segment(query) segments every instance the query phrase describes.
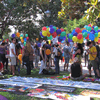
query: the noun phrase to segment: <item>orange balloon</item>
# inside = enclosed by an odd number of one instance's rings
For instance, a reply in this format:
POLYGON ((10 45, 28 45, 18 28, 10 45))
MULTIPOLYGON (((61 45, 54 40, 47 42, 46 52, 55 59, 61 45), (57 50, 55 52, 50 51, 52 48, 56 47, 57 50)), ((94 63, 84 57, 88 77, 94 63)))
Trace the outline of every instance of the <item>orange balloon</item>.
POLYGON ((36 42, 37 41, 40 39, 36 38, 36 42))
POLYGON ((18 31, 16 34, 17 37, 20 37, 20 33, 18 31))
POLYGON ((47 49, 46 51, 46 55, 50 55, 51 53, 50 49, 47 49))
POLYGON ((50 37, 51 34, 48 34, 47 32, 47 36, 50 37))
POLYGON ((22 38, 21 40, 22 44, 24 41, 22 38))
POLYGON ((87 28, 82 28, 82 30, 83 30, 87 28))
POLYGON ((18 57, 19 60, 22 61, 22 54, 19 54, 18 57))

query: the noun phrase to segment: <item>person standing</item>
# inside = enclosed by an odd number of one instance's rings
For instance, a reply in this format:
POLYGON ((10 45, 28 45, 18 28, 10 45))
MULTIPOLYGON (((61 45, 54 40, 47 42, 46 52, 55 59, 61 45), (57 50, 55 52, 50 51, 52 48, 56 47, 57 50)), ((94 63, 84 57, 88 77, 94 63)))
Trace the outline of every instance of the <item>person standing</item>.
POLYGON ((11 63, 10 70, 13 76, 14 74, 15 76, 15 70, 16 60, 17 54, 16 56, 15 46, 16 42, 16 38, 12 38, 12 43, 10 44, 10 48, 9 52, 10 50, 10 55, 11 63))
POLYGON ((89 71, 89 76, 91 76, 91 68, 93 65, 93 69, 95 73, 95 76, 97 73, 97 77, 100 78, 99 70, 98 69, 98 65, 95 59, 96 59, 97 55, 97 50, 95 46, 93 46, 92 42, 88 41, 90 42, 87 42, 87 46, 89 47, 88 51, 89 57, 89 63, 88 67, 89 71))
POLYGON ((67 64, 67 69, 66 70, 68 70, 69 62, 71 55, 70 45, 68 41, 63 49, 65 61, 64 68, 64 72, 65 70, 65 68, 67 64))

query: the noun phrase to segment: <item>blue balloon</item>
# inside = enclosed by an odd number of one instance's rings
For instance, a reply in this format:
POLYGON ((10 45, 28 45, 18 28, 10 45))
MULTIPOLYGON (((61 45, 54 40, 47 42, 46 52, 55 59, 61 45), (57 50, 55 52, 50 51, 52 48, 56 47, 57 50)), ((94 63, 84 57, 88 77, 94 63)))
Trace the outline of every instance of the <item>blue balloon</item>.
POLYGON ((41 43, 38 43, 37 46, 40 47, 41 47, 41 43))
POLYGON ((77 36, 79 34, 76 32, 72 34, 74 35, 72 36, 77 36))
POLYGON ((92 33, 88 31, 87 33, 90 34, 92 33))
POLYGON ((97 31, 100 32, 100 29, 97 31))
POLYGON ((24 38, 24 42, 28 41, 26 40, 28 39, 24 38))
POLYGON ((49 26, 50 28, 54 26, 52 25, 49 26))
POLYGON ((82 29, 82 33, 86 32, 88 31, 84 29, 83 31, 82 29))
POLYGON ((66 36, 61 37, 63 36, 60 36, 60 39, 64 39, 65 37, 66 36))
POLYGON ((71 33, 67 34, 67 37, 69 37, 69 34, 71 33))
POLYGON ((99 32, 95 30, 95 33, 97 33, 99 32))
POLYGON ((61 34, 61 30, 59 29, 56 30, 57 35, 61 34))
POLYGON ((72 32, 72 34, 75 33, 75 28, 72 32))
POLYGON ((87 29, 88 25, 86 25, 83 27, 87 29))
POLYGON ((40 32, 40 35, 43 39, 44 35, 43 37, 42 32, 40 32))
POLYGON ((92 29, 91 32, 93 34, 95 34, 95 30, 92 29))
POLYGON ((61 43, 64 43, 64 41, 61 41, 61 43))
POLYGON ((72 42, 72 40, 68 38, 68 42, 72 42))
POLYGON ((60 42, 64 39, 60 39, 60 36, 58 39, 58 42, 60 42))
POLYGON ((66 35, 63 39, 63 41, 66 40, 66 35))
POLYGON ((12 34, 12 38, 15 38, 17 36, 14 34, 12 34))
POLYGON ((49 32, 52 34, 52 32, 53 34, 55 30, 53 29, 55 28, 50 28, 49 32))
POLYGON ((89 37, 89 38, 92 42, 95 38, 94 34, 90 34, 89 37))

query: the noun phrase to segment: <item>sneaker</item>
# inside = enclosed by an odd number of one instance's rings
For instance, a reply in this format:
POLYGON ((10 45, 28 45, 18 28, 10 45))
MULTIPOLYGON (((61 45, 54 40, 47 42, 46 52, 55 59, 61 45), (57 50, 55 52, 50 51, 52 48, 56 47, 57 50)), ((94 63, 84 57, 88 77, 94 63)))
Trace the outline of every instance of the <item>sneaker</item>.
POLYGON ((87 77, 92 77, 92 75, 88 75, 87 77))

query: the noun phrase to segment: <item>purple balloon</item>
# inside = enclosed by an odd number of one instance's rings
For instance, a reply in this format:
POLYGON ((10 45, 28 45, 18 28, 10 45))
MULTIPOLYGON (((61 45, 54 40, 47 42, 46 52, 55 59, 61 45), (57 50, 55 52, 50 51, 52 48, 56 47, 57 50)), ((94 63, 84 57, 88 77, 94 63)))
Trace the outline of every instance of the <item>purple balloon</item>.
POLYGON ((68 38, 68 42, 72 42, 72 40, 68 38))
POLYGON ((100 29, 97 31, 100 32, 100 29))
POLYGON ((79 34, 76 32, 72 34, 74 35, 72 36, 77 36, 79 34))
POLYGON ((96 26, 91 27, 94 28, 96 26))
POLYGON ((54 26, 52 25, 48 26, 51 28, 54 26))
POLYGON ((40 32, 40 36, 43 37, 44 37, 42 34, 42 32, 40 32))
POLYGON ((69 37, 69 34, 67 34, 67 37, 69 37))
POLYGON ((50 28, 49 32, 52 34, 52 32, 53 34, 55 30, 53 29, 55 28, 50 28))
POLYGON ((63 39, 63 41, 66 40, 66 35, 63 39))
POLYGON ((37 46, 40 47, 41 47, 41 43, 38 43, 37 46))
POLYGON ((57 35, 61 34, 61 30, 59 29, 56 30, 57 35))
POLYGON ((61 39, 59 36, 58 41, 59 42, 60 42, 64 39, 61 39))
POLYGON ((95 30, 92 29, 91 32, 93 34, 95 34, 95 30))
POLYGON ((14 34, 12 34, 12 38, 15 38, 16 35, 14 34))

